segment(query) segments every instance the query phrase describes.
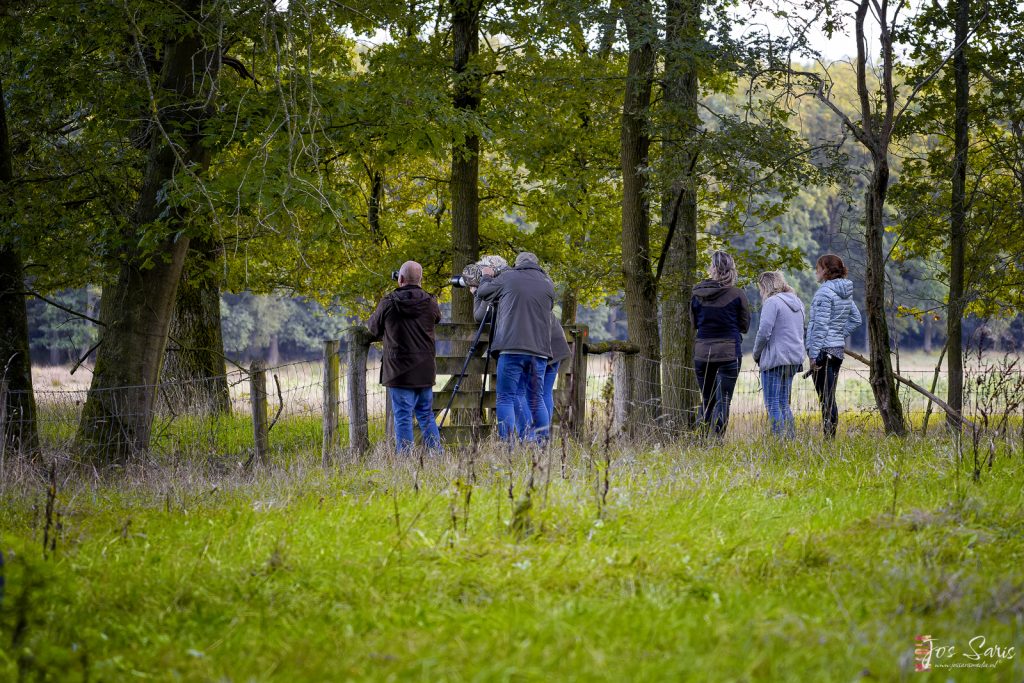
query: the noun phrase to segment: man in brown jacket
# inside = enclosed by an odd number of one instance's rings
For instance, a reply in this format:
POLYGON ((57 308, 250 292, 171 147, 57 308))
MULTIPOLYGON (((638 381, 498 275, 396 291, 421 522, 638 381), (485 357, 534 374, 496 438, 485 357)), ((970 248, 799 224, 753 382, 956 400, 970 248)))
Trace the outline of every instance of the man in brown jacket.
POLYGON ((418 421, 425 446, 432 449, 440 449, 440 439, 432 408, 432 388, 436 378, 434 325, 442 319, 436 299, 421 288, 422 266, 414 261, 406 261, 399 270, 398 289, 383 297, 367 324, 375 340, 383 339, 384 347, 380 382, 387 388, 393 411, 396 447, 399 454, 408 451, 413 446, 413 414, 418 421))

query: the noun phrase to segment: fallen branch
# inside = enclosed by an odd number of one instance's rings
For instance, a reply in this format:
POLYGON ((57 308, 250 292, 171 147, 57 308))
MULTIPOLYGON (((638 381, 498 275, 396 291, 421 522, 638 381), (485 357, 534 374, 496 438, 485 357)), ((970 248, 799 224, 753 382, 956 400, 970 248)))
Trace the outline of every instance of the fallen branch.
POLYGON ((280 383, 277 374, 274 374, 273 377, 276 387, 279 400, 279 406, 277 412, 267 429, 268 435, 277 422, 283 410, 283 397, 280 383))
MULTIPOLYGON (((918 392, 930 400, 944 410, 946 414, 962 426, 964 425, 968 426, 973 430, 977 429, 976 425, 956 411, 947 403, 931 392, 911 380, 894 373, 894 378, 899 382, 918 392)), ((857 360, 866 365, 870 365, 869 359, 858 353, 847 349, 844 354, 857 360)))

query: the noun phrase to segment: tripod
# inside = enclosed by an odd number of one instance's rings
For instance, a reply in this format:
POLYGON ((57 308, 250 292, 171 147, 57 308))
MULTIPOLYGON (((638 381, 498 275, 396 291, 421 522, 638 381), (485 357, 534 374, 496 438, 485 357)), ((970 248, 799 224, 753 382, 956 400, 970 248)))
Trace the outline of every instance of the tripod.
MULTIPOLYGON (((438 425, 439 431, 444 425, 445 421, 450 413, 453 402, 460 389, 462 382, 465 377, 468 366, 472 358, 476 355, 479 344, 484 328, 492 321, 493 315, 493 305, 489 303, 479 326, 475 333, 460 372, 453 387, 452 392, 444 409, 442 417, 438 425)), ((486 379, 489 361, 489 354, 485 361, 484 377, 486 379)), ((483 391, 481 390, 480 403, 479 408, 482 412, 483 404, 483 391)))

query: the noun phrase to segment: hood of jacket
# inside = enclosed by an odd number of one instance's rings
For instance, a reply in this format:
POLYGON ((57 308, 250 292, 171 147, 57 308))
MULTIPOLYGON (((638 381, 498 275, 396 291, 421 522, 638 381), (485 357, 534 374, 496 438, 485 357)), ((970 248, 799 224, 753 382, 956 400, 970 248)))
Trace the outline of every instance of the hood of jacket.
POLYGON ((401 317, 410 318, 415 318, 425 314, 431 307, 431 296, 418 285, 406 285, 393 292, 390 296, 396 311, 401 317))
POLYGON ((798 296, 792 292, 782 292, 772 296, 785 304, 792 312, 802 312, 804 309, 804 305, 798 296))
POLYGON ((853 284, 851 280, 843 278, 830 280, 823 283, 821 287, 829 290, 842 299, 850 299, 853 294, 853 284))
POLYGON ((727 293, 731 289, 716 281, 708 279, 700 282, 693 287, 693 295, 705 301, 714 301, 727 293))

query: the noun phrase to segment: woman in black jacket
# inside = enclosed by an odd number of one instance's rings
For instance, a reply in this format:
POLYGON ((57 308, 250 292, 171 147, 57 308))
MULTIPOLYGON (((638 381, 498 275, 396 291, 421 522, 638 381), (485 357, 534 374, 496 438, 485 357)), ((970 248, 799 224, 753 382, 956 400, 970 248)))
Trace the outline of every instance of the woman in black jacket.
POLYGON ((718 436, 724 435, 728 424, 730 406, 741 364, 741 337, 749 330, 750 310, 746 296, 742 290, 736 287, 737 273, 733 258, 725 252, 715 250, 709 270, 709 278, 694 286, 690 309, 691 319, 696 329, 696 340, 694 358, 695 370, 702 397, 702 408, 698 423, 705 432, 710 429, 718 436))

